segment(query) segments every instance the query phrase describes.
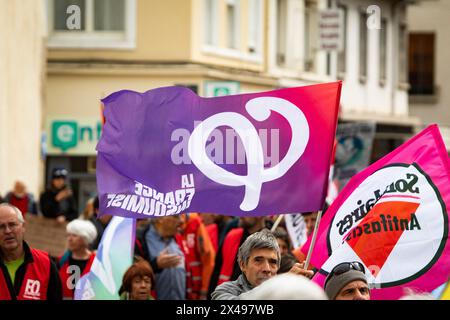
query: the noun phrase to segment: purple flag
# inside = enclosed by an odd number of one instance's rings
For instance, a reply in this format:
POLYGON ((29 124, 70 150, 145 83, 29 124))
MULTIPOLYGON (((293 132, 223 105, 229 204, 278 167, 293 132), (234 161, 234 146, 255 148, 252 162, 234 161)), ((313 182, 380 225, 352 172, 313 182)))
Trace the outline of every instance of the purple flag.
POLYGON ((100 214, 105 213, 127 217, 144 218, 171 215, 189 211, 218 213, 229 215, 252 216, 288 212, 303 212, 320 210, 325 198, 330 161, 336 128, 341 82, 330 83, 258 93, 212 98, 201 98, 187 88, 179 87, 164 87, 141 93, 130 91, 119 91, 103 99, 106 122, 97 149, 97 181, 100 199, 100 214))

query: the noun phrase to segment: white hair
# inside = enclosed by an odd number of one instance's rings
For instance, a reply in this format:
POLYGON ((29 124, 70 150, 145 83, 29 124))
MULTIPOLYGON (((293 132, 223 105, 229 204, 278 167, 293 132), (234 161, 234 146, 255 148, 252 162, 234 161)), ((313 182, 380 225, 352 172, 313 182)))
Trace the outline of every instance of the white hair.
POLYGON ((0 208, 2 207, 6 207, 11 209, 15 212, 20 223, 24 223, 25 222, 22 214, 20 210, 15 206, 11 204, 7 203, 2 203, 0 204, 0 208))
POLYGON ((94 225, 91 221, 85 220, 77 219, 68 223, 66 227, 66 231, 69 233, 77 235, 83 238, 84 238, 88 245, 90 244, 96 239, 97 235, 97 231, 94 225))
POLYGON ((261 284, 250 291, 241 295, 242 300, 328 300, 324 291, 320 286, 301 275, 297 275, 289 273, 286 273, 277 275, 261 284))

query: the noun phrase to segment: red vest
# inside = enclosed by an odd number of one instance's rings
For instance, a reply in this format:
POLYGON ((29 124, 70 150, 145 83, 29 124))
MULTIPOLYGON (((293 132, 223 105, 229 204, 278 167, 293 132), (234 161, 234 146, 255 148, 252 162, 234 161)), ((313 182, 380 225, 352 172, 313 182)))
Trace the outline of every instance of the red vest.
POLYGON ((186 286, 187 290, 187 299, 192 300, 198 300, 200 297, 200 293, 202 286, 202 265, 200 257, 198 253, 197 246, 197 237, 198 229, 200 225, 201 221, 199 217, 189 217, 186 223, 183 234, 182 238, 178 242, 181 240, 182 244, 179 243, 180 246, 185 253, 186 270, 187 278, 186 286))
POLYGON ((222 250, 222 257, 223 261, 217 285, 219 285, 230 280, 233 272, 235 260, 237 259, 237 255, 241 240, 244 232, 244 228, 235 228, 229 232, 225 239, 223 243, 222 250))
MULTIPOLYGON (((50 260, 48 253, 35 249, 30 248, 33 259, 33 261, 27 264, 23 282, 22 282, 19 294, 16 296, 17 300, 47 300, 47 292, 50 275, 50 260)), ((11 300, 12 298, 7 285, 5 277, 1 271, 0 274, 0 300, 11 300)))
MULTIPOLYGON (((69 277, 72 277, 76 275, 76 273, 70 272, 67 270, 69 266, 69 259, 69 257, 60 268, 59 271, 59 275, 62 283, 63 293, 63 299, 73 299, 74 295, 74 289, 69 288, 69 282, 68 284, 69 277)), ((81 273, 80 278, 89 272, 92 264, 96 255, 95 252, 92 252, 86 265, 84 269, 81 273)), ((70 281, 70 284, 72 284, 72 281, 70 281)))
POLYGON ((218 227, 216 223, 213 223, 206 226, 205 227, 210 237, 212 243, 216 253, 217 251, 218 253, 218 240, 219 232, 218 227))

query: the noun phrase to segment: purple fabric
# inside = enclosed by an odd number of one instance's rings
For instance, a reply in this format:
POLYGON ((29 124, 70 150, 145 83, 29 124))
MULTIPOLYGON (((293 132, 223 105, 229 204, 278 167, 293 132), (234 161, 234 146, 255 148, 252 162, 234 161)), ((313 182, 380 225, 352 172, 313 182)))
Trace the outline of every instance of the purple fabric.
POLYGON ((100 215, 107 214, 139 218, 145 218, 189 212, 206 212, 230 215, 252 216, 291 212, 320 211, 324 201, 331 155, 336 128, 341 82, 336 82, 260 93, 211 98, 201 98, 187 88, 179 87, 164 87, 141 93, 123 90, 112 94, 103 100, 106 121, 100 141, 97 146, 97 182, 100 200, 100 215), (259 133, 263 153, 264 165, 259 160, 253 167, 236 154, 243 149, 247 160, 262 152, 255 149, 244 150, 240 137, 232 139, 233 129, 242 128, 237 122, 228 124, 228 117, 244 120, 259 133), (190 140, 194 129, 199 127, 201 122, 213 116, 216 123, 222 122, 206 145, 190 140), (275 111, 269 112, 266 120, 256 120, 246 107, 256 101, 261 105, 283 105, 282 110, 290 110, 288 118, 275 111), (210 159, 215 160, 216 172, 208 176, 204 174, 205 169, 193 163, 188 151, 189 143, 197 155, 203 148, 210 159), (268 168, 278 169, 291 148, 288 156, 294 159, 286 172, 278 177, 276 172, 268 174, 268 168), (252 170, 260 170, 257 178, 267 173, 267 178, 261 182, 245 177, 252 170), (228 181, 220 171, 219 167, 229 172, 228 181), (291 147, 295 141, 301 141, 296 151, 291 147), (298 124, 303 116, 307 124, 302 127, 298 124), (304 144, 301 155, 298 150, 304 144), (293 125, 297 128, 293 133, 293 125))

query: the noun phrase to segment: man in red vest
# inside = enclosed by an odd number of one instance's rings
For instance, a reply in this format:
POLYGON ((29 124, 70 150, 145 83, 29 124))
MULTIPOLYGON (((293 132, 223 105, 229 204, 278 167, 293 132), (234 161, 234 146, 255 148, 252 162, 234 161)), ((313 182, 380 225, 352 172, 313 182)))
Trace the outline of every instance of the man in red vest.
POLYGON ((180 216, 183 219, 182 232, 177 235, 177 241, 184 249, 187 277, 187 299, 192 300, 206 300, 210 278, 213 271, 215 260, 215 252, 213 245, 202 221, 198 213, 187 213, 180 216))
POLYGON ((30 248, 24 240, 24 236, 25 230, 23 217, 19 209, 9 204, 0 204, 0 300, 62 300, 62 287, 56 266, 50 259, 48 253, 36 249, 30 248))

